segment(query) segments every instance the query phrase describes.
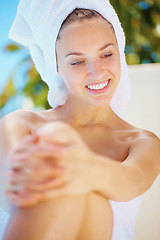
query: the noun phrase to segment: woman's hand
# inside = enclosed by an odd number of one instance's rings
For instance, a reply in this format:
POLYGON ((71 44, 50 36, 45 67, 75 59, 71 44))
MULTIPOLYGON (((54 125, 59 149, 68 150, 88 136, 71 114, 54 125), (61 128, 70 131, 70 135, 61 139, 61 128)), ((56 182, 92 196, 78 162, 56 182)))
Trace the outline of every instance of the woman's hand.
POLYGON ((64 185, 59 188, 52 190, 54 191, 46 192, 46 196, 50 197, 49 196, 53 197, 63 195, 83 194, 89 192, 93 190, 93 185, 92 187, 94 172, 94 163, 93 165, 94 158, 94 154, 85 143, 76 131, 69 125, 65 123, 61 122, 54 122, 56 123, 47 124, 39 131, 37 135, 41 137, 42 141, 49 143, 56 144, 62 147, 62 151, 63 153, 59 159, 58 158, 57 164, 63 166, 65 170, 65 178, 63 179, 64 185))
POLYGON ((47 190, 57 182, 61 185, 63 181, 63 177, 65 176, 65 172, 64 168, 57 164, 53 159, 54 158, 58 160, 62 153, 62 150, 57 146, 52 144, 42 143, 38 137, 39 136, 28 136, 23 140, 15 150, 11 152, 11 153, 8 157, 6 164, 6 178, 7 176, 6 193, 8 197, 9 197, 13 204, 21 206, 25 206, 32 205, 38 202, 42 193, 42 189, 47 190), (54 152, 54 157, 52 156, 54 152))
POLYGON ((92 169, 94 168, 93 163, 93 153, 83 141, 75 130, 67 124, 60 122, 55 122, 47 124, 39 130, 35 136, 27 137, 9 157, 8 166, 10 170, 7 175, 8 179, 7 194, 13 203, 20 206, 29 206, 45 200, 51 198, 64 195, 83 194, 92 191, 93 173, 92 169))

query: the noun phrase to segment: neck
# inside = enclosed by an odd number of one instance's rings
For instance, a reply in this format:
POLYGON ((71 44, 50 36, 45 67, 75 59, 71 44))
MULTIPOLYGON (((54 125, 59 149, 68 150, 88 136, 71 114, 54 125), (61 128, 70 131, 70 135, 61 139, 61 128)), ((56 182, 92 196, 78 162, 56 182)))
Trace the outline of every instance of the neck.
POLYGON ((63 118, 70 124, 78 127, 87 126, 93 126, 97 124, 102 124, 106 125, 111 126, 115 117, 115 113, 112 111, 111 107, 107 105, 102 107, 98 107, 85 103, 83 103, 79 101, 74 99, 74 101, 70 99, 69 99, 65 105, 61 107, 62 112, 63 114, 63 118))

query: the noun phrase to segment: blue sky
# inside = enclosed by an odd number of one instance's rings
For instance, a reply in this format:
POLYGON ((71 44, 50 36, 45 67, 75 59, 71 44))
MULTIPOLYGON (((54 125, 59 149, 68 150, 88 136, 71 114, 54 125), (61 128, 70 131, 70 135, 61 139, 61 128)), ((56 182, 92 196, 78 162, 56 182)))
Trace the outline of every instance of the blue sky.
MULTIPOLYGON (((5 51, 5 46, 10 43, 12 43, 12 42, 8 37, 8 33, 16 15, 18 5, 20 0, 0 0, 0 94, 1 94, 5 85, 18 63, 22 60, 23 56, 24 53, 15 52, 13 53, 9 53, 5 51)), ((24 96, 20 93, 13 98, 9 101, 7 103, 0 111, 0 118, 8 113, 16 110, 22 107, 23 102, 24 100, 24 96)), ((21 89, 25 83, 25 80, 21 78, 23 78, 23 72, 17 76, 16 74, 16 79, 14 79, 14 84, 16 87, 16 89, 21 89)))
POLYGON ((4 50, 6 44, 11 42, 8 37, 8 33, 11 26, 15 17, 17 9, 19 2, 19 0, 1 0, 0 3, 0 69, 1 67, 0 74, 0 94, 2 90, 12 71, 16 65, 20 58, 20 54, 16 53, 10 54, 11 53, 6 53, 4 50))

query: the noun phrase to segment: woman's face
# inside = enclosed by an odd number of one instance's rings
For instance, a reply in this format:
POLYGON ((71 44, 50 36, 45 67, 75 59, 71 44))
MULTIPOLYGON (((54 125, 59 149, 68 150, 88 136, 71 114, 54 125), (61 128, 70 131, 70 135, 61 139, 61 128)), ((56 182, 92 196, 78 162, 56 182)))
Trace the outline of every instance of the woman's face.
POLYGON ((119 82, 121 73, 120 58, 118 47, 114 31, 109 23, 101 18, 97 18, 99 19, 86 20, 82 22, 73 23, 64 28, 61 33, 60 38, 57 42, 56 46, 57 60, 57 65, 58 73, 65 83, 69 92, 70 96, 79 98, 83 102, 91 104, 97 106, 103 106, 110 103, 110 102, 119 82))

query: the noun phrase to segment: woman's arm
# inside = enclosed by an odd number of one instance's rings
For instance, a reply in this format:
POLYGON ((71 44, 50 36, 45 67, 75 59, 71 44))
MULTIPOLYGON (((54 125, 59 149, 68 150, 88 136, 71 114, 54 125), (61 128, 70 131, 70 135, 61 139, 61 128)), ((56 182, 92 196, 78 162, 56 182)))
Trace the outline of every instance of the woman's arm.
POLYGON ((119 201, 127 201, 136 197, 144 193, 152 184, 160 172, 160 140, 153 134, 143 130, 132 142, 127 159, 122 163, 95 153, 89 149, 89 148, 80 137, 77 132, 65 123, 58 122, 45 125, 38 134, 43 140, 51 142, 53 145, 58 143, 64 150, 64 154, 58 159, 52 159, 58 163, 56 164, 61 164, 66 170, 66 176, 63 180, 63 185, 59 187, 57 182, 50 190, 45 192, 45 197, 52 198, 65 195, 83 194, 90 192, 95 191, 107 198, 119 201))
POLYGON ((140 195, 144 193, 153 183, 160 172, 160 142, 159 138, 152 133, 144 131, 139 138, 134 141, 130 149, 129 154, 126 160, 122 163, 107 158, 99 155, 95 155, 95 162, 94 166, 95 170, 94 185, 95 190, 101 194, 110 198, 117 201, 127 201, 140 195))
MULTIPOLYGON (((28 162, 22 164, 25 170, 25 165, 33 170, 32 176, 26 176, 25 187, 27 196, 37 197, 35 193, 38 189, 38 201, 61 196, 65 196, 81 194, 85 194, 89 192, 95 191, 102 195, 107 197, 107 198, 119 201, 127 201, 141 194, 151 186, 160 171, 160 140, 154 135, 145 131, 136 139, 132 143, 127 159, 122 163, 116 161, 107 157, 96 154, 92 151, 89 148, 80 137, 78 133, 72 128, 66 124, 61 122, 53 122, 55 123, 46 124, 37 134, 40 143, 46 148, 48 143, 52 145, 53 150, 49 152, 50 156, 50 160, 45 162, 50 162, 67 170, 61 173, 60 177, 54 175, 55 169, 54 169, 49 173, 50 179, 48 183, 44 182, 39 184, 35 184, 35 180, 37 176, 37 169, 33 169, 28 162)), ((22 170, 16 177, 16 185, 20 185, 22 181, 21 177, 25 175, 22 170)), ((43 168, 42 175, 45 173, 43 168)), ((36 164, 40 164, 39 160, 36 164)), ((42 177, 47 178, 48 175, 42 177)), ((37 150, 39 152, 38 147, 37 150)))
POLYGON ((66 126, 61 130, 61 124, 52 128, 51 125, 46 126, 42 131, 42 136, 53 143, 57 141, 56 138, 58 137, 60 142, 65 140, 69 143, 65 146, 67 154, 61 157, 60 161, 68 171, 68 178, 66 178, 65 185, 59 188, 56 188, 46 193, 46 196, 54 197, 63 195, 78 194, 95 191, 107 198, 118 201, 127 201, 136 197, 144 193, 154 182, 160 171, 160 139, 153 134, 147 131, 142 131, 132 142, 127 159, 122 163, 95 153, 89 149, 77 133, 66 126), (50 135, 52 129, 53 133, 50 135))
MULTIPOLYGON (((56 157, 61 155, 61 150, 59 147, 52 144, 43 143, 43 142, 38 140, 36 134, 32 134, 29 127, 34 120, 35 115, 27 111, 17 111, 7 115, 0 121, 0 148, 1 182, 1 186, 2 198, 6 194, 13 204, 19 206, 29 206, 36 205, 39 201, 44 200, 43 195, 41 199, 39 194, 39 190, 43 189, 42 193, 49 188, 53 187, 55 178, 58 179, 62 179, 61 175, 64 173, 64 169, 58 166, 54 161, 56 157), (32 191, 30 195, 26 194, 26 187, 30 188, 32 185, 32 191)), ((58 186, 61 185, 62 180, 60 180, 58 186)))
MULTIPOLYGON (((72 197, 56 198, 37 205, 27 208, 15 207, 10 219, 4 238, 6 240, 12 239, 13 240, 24 239, 25 240, 31 239, 35 240, 36 239, 40 240, 43 239, 62 239, 76 239, 81 227, 81 223, 83 219, 85 208, 85 197, 81 196, 70 196, 72 197), (69 217, 70 221, 66 222, 69 217)), ((29 128, 27 128, 28 122, 31 116, 26 112, 19 111, 5 116, 0 122, 0 153, 1 165, 5 165, 6 157, 8 157, 12 151, 17 150, 17 157, 19 158, 18 150, 20 150, 20 145, 24 147, 24 138, 31 135, 29 128)), ((32 205, 28 200, 28 206, 32 205)), ((24 152, 30 150, 26 148, 24 152)), ((3 186, 3 182, 1 182, 0 185, 3 186)), ((35 144, 33 143, 30 147, 31 147, 35 144)), ((28 162, 29 166, 30 166, 29 160, 28 162)), ((22 202, 24 203, 24 198, 22 202)), ((4 181, 4 177, 2 180, 4 181)))

